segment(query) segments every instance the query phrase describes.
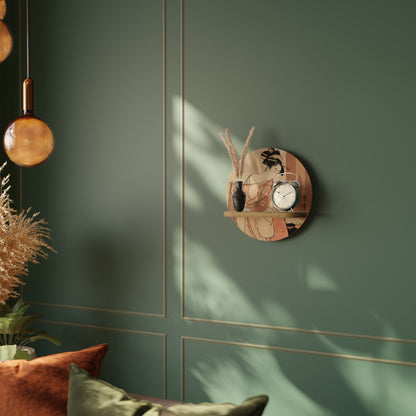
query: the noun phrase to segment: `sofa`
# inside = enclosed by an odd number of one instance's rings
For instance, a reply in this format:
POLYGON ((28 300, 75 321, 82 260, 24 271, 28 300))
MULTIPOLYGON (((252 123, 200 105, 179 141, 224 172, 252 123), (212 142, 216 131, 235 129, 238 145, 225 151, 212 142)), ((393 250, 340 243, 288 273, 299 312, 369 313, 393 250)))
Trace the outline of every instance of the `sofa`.
POLYGON ((98 378, 102 360, 108 348, 106 343, 76 351, 72 351, 36 358, 32 361, 20 360, 12 360, 0 362, 0 416, 161 416, 261 416, 268 400, 267 396, 260 395, 246 399, 241 404, 223 403, 186 403, 134 394, 128 394, 123 390, 105 381, 98 378))

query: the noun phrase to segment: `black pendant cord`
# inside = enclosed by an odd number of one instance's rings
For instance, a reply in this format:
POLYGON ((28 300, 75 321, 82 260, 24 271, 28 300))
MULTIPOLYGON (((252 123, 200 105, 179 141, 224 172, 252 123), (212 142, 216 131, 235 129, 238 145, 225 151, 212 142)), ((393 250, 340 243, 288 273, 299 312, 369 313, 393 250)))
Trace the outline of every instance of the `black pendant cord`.
POLYGON ((30 5, 29 4, 29 0, 26 0, 26 49, 27 69, 27 74, 26 78, 30 78, 30 41, 29 32, 30 28, 29 21, 29 9, 30 5))

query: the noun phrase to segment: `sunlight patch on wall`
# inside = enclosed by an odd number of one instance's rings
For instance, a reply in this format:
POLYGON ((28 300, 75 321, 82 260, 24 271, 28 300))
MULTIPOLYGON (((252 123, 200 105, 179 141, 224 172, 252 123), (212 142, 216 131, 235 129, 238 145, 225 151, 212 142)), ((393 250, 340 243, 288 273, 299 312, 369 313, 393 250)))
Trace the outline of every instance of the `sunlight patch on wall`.
POLYGON ((273 392, 272 399, 266 408, 266 414, 280 414, 310 416, 335 416, 332 412, 317 404, 291 382, 285 374, 271 351, 264 350, 260 351, 249 348, 239 348, 234 358, 226 358, 210 357, 195 364, 190 372, 199 381, 206 394, 215 402, 224 401, 224 391, 227 396, 227 401, 239 402, 242 396, 247 398, 257 394, 261 394, 265 392, 273 392))
POLYGON ((306 286, 312 290, 321 291, 338 291, 339 287, 332 277, 328 273, 328 272, 317 265, 313 264, 308 264, 304 271, 306 286))
POLYGON ((217 262, 213 255, 202 245, 194 241, 191 243, 187 244, 186 261, 185 269, 190 278, 186 279, 186 305, 191 310, 198 311, 198 315, 208 318, 227 320, 237 319, 257 322, 262 320, 260 313, 253 305, 251 301, 243 292, 226 274, 217 264, 217 262))
POLYGON ((292 325, 296 324, 290 313, 281 305, 276 303, 264 305, 260 302, 258 307, 219 266, 213 255, 201 244, 193 240, 191 244, 188 241, 185 261, 187 273, 190 277, 186 279, 185 291, 186 309, 190 311, 192 316, 197 313, 199 317, 229 321, 237 320, 244 322, 261 322, 273 320, 277 316, 284 317, 292 325))
MULTIPOLYGON (((370 414, 375 414, 379 416, 389 416, 395 414, 411 415, 414 410, 414 392, 416 389, 416 368, 389 364, 372 363, 350 360, 336 360, 337 367, 341 376, 349 387, 361 401, 363 406, 368 410, 370 414)), ((378 344, 378 355, 390 359, 400 361, 404 360, 401 352, 403 345, 398 343, 386 342, 378 344)), ((362 356, 364 351, 342 347, 335 343, 334 339, 321 335, 319 337, 322 343, 333 353, 362 356)), ((387 336, 398 335, 390 329, 386 328, 387 333, 383 334, 387 336)), ((373 352, 369 351, 366 355, 369 357, 375 356, 373 352)))
MULTIPOLYGON (((203 204, 192 182, 198 182, 203 184, 204 190, 209 192, 219 201, 225 203, 225 192, 227 181, 232 169, 231 163, 225 147, 220 138, 218 133, 226 128, 217 124, 211 120, 186 100, 184 106, 185 116, 185 166, 186 172, 185 177, 186 203, 186 207, 197 210, 201 210, 203 204)), ((181 154, 181 123, 182 101, 180 96, 173 97, 173 117, 176 122, 175 129, 175 154, 180 160, 181 154)), ((233 141, 238 149, 241 149, 245 140, 238 137, 233 137, 233 141)), ((178 197, 181 195, 181 184, 179 178, 175 184, 175 190, 178 197)))
POLYGON ((264 322, 273 322, 279 316, 279 322, 284 322, 286 326, 291 327, 296 327, 296 322, 292 314, 282 305, 278 303, 274 300, 267 299, 263 299, 260 303, 261 308, 262 312, 262 315, 266 317, 264 322))
POLYGON ((369 312, 370 314, 374 319, 380 326, 382 329, 382 336, 387 337, 396 338, 400 338, 400 334, 391 324, 387 322, 381 317, 380 313, 370 308, 369 312))
MULTIPOLYGON (((351 355, 354 356, 366 356, 372 358, 380 358, 399 361, 406 361, 403 352, 404 344, 392 342, 378 342, 375 347, 373 346, 374 349, 368 349, 367 353, 360 347, 355 349, 350 347, 349 348, 341 345, 342 344, 341 340, 333 337, 329 337, 321 334, 316 334, 323 346, 332 353, 351 355)), ((393 338, 397 338, 397 333, 391 329, 384 328, 387 330, 383 330, 383 336, 393 338)))
POLYGON ((346 360, 339 360, 337 364, 340 374, 361 401, 370 414, 381 416, 402 415, 414 415, 415 409, 416 373, 416 369, 411 367, 404 367, 386 364, 382 365, 375 363, 368 363, 346 360))

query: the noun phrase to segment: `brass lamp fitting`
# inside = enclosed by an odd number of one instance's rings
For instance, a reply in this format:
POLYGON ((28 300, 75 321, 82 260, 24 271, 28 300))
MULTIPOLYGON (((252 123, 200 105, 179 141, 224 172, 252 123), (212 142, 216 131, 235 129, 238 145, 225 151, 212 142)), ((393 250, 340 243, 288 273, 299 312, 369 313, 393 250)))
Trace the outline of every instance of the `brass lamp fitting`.
POLYGON ((23 83, 23 111, 24 115, 33 115, 33 83, 32 79, 28 78, 26 78, 23 83))

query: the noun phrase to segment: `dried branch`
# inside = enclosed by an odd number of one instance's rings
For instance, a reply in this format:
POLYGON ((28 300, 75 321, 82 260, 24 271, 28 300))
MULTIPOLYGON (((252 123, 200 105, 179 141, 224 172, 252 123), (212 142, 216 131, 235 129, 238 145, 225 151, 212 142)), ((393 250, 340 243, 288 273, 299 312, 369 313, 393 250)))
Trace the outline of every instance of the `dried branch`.
MULTIPOLYGON (((38 258, 47 258, 48 254, 47 250, 54 251, 46 241, 51 239, 50 235, 50 231, 45 220, 41 219, 37 219, 38 213, 31 214, 30 209, 18 213, 11 207, 12 203, 9 194, 9 175, 1 179, 0 208, 0 304, 5 303, 8 298, 20 296, 16 291, 17 287, 24 284, 22 278, 28 275, 28 263, 38 263, 38 258)), ((0 169, 0 173, 5 165, 5 164, 0 169)))
POLYGON ((241 161, 238 155, 238 153, 235 146, 233 145, 230 133, 228 127, 226 130, 226 138, 221 132, 219 134, 223 141, 226 147, 230 157, 233 168, 235 174, 236 180, 242 180, 243 173, 244 169, 244 164, 250 143, 251 142, 255 127, 252 127, 246 140, 242 153, 241 161))
POLYGON ((236 167, 236 176, 239 180, 241 177, 241 172, 239 168, 239 159, 237 150, 232 141, 229 129, 227 127, 226 131, 227 137, 231 147, 233 156, 233 163, 236 167))
POLYGON ((242 174, 244 170, 244 165, 245 161, 249 146, 251 142, 255 128, 254 126, 250 129, 249 133, 248 138, 247 136, 246 142, 243 148, 242 154, 240 162, 240 172, 242 176, 242 174))
POLYGON ((234 145, 233 145, 229 131, 229 129, 226 129, 226 132, 227 140, 222 133, 219 133, 219 134, 223 141, 226 147, 230 157, 234 172, 237 179, 240 177, 239 172, 239 160, 237 151, 234 145))

